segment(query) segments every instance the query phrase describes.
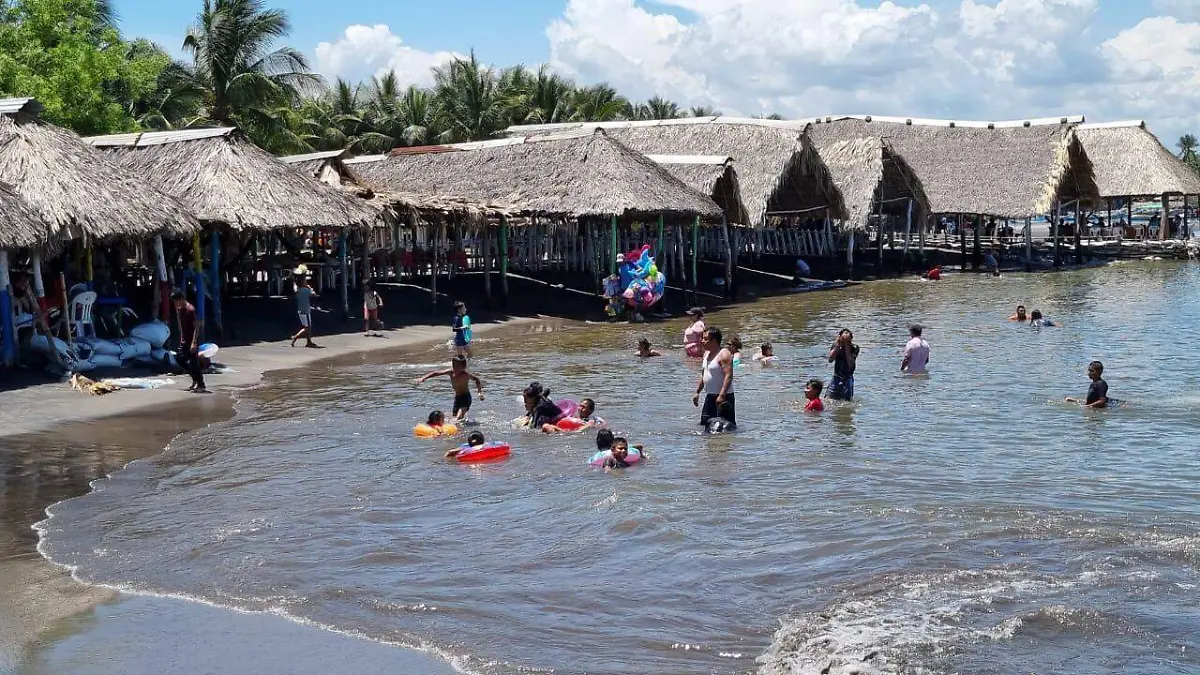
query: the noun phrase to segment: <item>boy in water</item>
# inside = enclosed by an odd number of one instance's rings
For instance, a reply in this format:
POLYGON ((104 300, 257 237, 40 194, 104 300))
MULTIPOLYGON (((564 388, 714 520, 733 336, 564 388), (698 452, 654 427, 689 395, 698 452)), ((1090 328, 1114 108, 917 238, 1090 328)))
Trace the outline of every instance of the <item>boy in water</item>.
POLYGON ((454 336, 453 341, 457 355, 464 358, 470 356, 470 351, 469 346, 472 338, 471 323, 465 303, 458 301, 454 303, 455 314, 452 325, 454 336))
POLYGON ((368 335, 371 329, 377 327, 382 328, 382 324, 379 320, 379 310, 384 305, 381 297, 376 290, 373 282, 367 282, 364 286, 363 308, 364 318, 364 333, 368 335))
POLYGON ((474 381, 480 400, 484 400, 484 394, 481 379, 466 370, 467 362, 465 357, 460 355, 453 358, 451 369, 431 372, 416 380, 415 384, 419 385, 434 377, 449 376, 451 380, 455 396, 453 404, 453 413, 459 422, 464 420, 472 404, 472 399, 469 389, 469 384, 474 381))
POLYGON ((848 329, 842 329, 839 334, 828 355, 828 361, 834 364, 834 373, 828 392, 829 399, 851 401, 854 394, 854 374, 856 367, 856 361, 859 354, 859 347, 853 343, 853 333, 848 329))
MULTIPOLYGON (((479 431, 473 431, 468 435, 466 444, 468 448, 472 448, 484 445, 486 443, 484 435, 479 431)), ((455 458, 461 451, 465 449, 460 447, 449 450, 443 455, 447 458, 455 458)))
POLYGON ((1102 377, 1104 367, 1101 361, 1094 361, 1089 364, 1087 374, 1092 381, 1085 400, 1072 397, 1068 397, 1064 400, 1069 403, 1083 404, 1085 407, 1098 409, 1107 407, 1109 400, 1107 383, 1102 377))
POLYGON ((305 347, 313 348, 317 347, 312 338, 312 300, 315 293, 308 284, 307 278, 299 275, 296 279, 295 299, 297 312, 301 329, 291 337, 291 346, 294 347, 296 342, 299 338, 304 337, 306 341, 305 347))
POLYGON ((825 408, 821 400, 821 396, 823 389, 823 384, 821 380, 817 379, 811 379, 806 383, 805 396, 808 401, 804 409, 805 412, 822 412, 825 408))
POLYGON ((614 469, 620 469, 627 468, 631 465, 627 460, 629 451, 628 440, 623 437, 615 437, 613 441, 611 449, 611 456, 604 461, 604 467, 606 471, 614 469))
POLYGON ((575 431, 581 431, 591 428, 605 425, 607 423, 603 419, 595 415, 595 403, 593 399, 585 398, 580 401, 577 418, 583 422, 583 426, 571 429, 562 428, 556 423, 547 423, 542 425, 542 431, 545 433, 567 433, 575 431))
POLYGON ((653 349, 649 340, 645 338, 641 338, 638 343, 638 350, 635 355, 642 358, 656 357, 661 356, 661 353, 653 349))

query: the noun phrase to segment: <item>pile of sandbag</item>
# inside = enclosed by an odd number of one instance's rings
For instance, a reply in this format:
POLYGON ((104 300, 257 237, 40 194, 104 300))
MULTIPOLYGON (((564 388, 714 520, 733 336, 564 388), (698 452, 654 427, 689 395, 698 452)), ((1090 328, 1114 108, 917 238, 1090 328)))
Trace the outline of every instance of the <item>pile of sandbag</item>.
POLYGON ((86 372, 98 367, 122 367, 135 364, 165 369, 177 369, 177 364, 173 353, 165 349, 165 345, 170 336, 170 330, 167 324, 157 320, 135 326, 128 337, 112 340, 95 337, 84 337, 75 341, 73 350, 67 343, 57 338, 48 338, 42 335, 34 335, 29 343, 32 349, 46 355, 50 361, 60 360, 71 372, 86 372), (55 359, 54 351, 59 353, 59 359, 55 359))

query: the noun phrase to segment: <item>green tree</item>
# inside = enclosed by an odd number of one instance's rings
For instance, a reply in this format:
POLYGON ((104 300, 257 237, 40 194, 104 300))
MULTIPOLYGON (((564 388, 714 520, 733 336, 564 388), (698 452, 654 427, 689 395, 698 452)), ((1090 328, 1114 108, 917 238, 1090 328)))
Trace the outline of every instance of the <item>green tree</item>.
POLYGON ((617 120, 625 117, 630 105, 629 101, 617 93, 612 87, 605 83, 575 90, 572 100, 572 121, 593 122, 617 120))
POLYGON ((275 151, 294 151, 307 149, 307 145, 295 131, 297 110, 305 95, 321 92, 323 80, 311 71, 306 57, 291 47, 274 48, 276 41, 290 33, 291 26, 287 14, 281 10, 267 8, 262 0, 204 0, 203 7, 183 44, 184 49, 192 55, 196 80, 205 92, 205 122, 217 125, 235 125, 241 127, 261 146, 275 151))
POLYGON ((709 106, 694 106, 688 111, 688 116, 693 117, 716 117, 721 116, 722 113, 709 106))
POLYGON ((480 63, 473 50, 468 58, 456 58, 444 65, 434 69, 435 86, 434 95, 440 120, 445 127, 441 134, 443 142, 477 141, 492 138, 506 127, 514 102, 511 91, 507 92, 501 87, 499 79, 493 69, 480 63))
POLYGON ((117 96, 140 97, 153 87, 163 63, 156 59, 130 58, 130 48, 121 38, 115 27, 115 19, 108 2, 93 0, 0 0, 0 95, 35 97, 44 105, 46 119, 84 134, 100 134, 134 129, 134 121, 117 96))
POLYGON ((547 65, 543 64, 534 76, 525 83, 523 90, 516 87, 511 83, 508 88, 510 99, 520 95, 519 115, 512 121, 517 124, 547 124, 565 122, 572 119, 576 92, 574 83, 569 79, 552 72, 547 65))

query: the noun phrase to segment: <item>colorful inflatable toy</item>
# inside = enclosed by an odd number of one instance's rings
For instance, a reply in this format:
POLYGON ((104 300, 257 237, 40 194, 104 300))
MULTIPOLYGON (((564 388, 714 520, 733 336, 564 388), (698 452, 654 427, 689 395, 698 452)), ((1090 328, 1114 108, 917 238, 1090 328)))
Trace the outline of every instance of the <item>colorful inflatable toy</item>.
POLYGON ((622 296, 630 306, 640 309, 647 309, 661 300, 665 291, 665 277, 658 269, 649 245, 644 245, 639 249, 628 252, 618 270, 620 287, 624 289, 622 296))
MULTIPOLYGON (((593 467, 602 467, 608 459, 612 458, 612 450, 604 450, 596 453, 589 459, 588 464, 593 467)), ((630 447, 627 455, 625 461, 630 464, 639 462, 642 458, 641 452, 634 447, 630 447)))
POLYGON ((511 450, 508 444, 500 442, 490 442, 483 445, 477 446, 462 445, 455 458, 458 462, 463 463, 480 462, 492 460, 502 459, 510 456, 511 450))

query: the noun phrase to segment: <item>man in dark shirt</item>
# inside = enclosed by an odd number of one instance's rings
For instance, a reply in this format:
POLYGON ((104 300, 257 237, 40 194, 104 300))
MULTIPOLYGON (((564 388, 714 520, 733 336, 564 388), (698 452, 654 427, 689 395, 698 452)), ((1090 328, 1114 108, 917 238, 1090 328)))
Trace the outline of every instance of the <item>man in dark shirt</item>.
POLYGON ((854 374, 856 367, 856 361, 859 354, 859 347, 853 343, 853 333, 848 329, 842 329, 839 334, 828 355, 828 361, 834 364, 834 375, 827 390, 827 395, 829 399, 849 401, 853 399, 854 391, 854 374))
POLYGON ((192 377, 192 384, 187 390, 196 393, 209 393, 205 385, 200 358, 198 354, 199 346, 199 338, 203 325, 203 320, 197 316, 195 307, 186 301, 183 291, 177 290, 172 295, 172 300, 175 307, 179 333, 179 345, 176 354, 177 363, 192 377))
POLYGON ((1102 379, 1103 365, 1100 361, 1092 361, 1088 367, 1088 376, 1092 381, 1089 387, 1086 399, 1082 401, 1076 398, 1068 397, 1065 401, 1073 403, 1080 403, 1090 408, 1106 408, 1109 401, 1107 382, 1102 379))

